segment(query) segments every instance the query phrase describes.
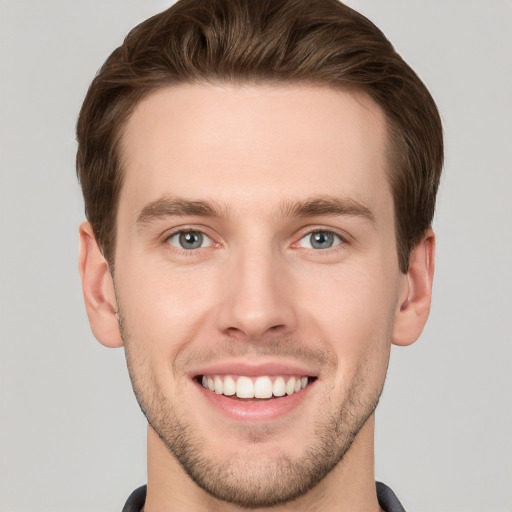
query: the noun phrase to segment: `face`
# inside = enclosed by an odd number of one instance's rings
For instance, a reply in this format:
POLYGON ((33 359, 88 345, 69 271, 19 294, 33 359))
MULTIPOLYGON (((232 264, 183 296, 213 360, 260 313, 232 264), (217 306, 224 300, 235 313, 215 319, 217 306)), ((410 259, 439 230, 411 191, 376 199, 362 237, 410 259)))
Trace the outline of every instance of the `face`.
POLYGON ((399 271, 396 251, 392 197, 386 177, 386 133, 383 113, 366 97, 324 88, 300 87, 183 85, 156 92, 140 103, 127 124, 122 149, 125 177, 119 203, 115 279, 116 297, 131 379, 139 402, 151 426, 165 444, 168 456, 179 463, 199 486, 221 500, 252 507, 288 501, 306 492, 337 467, 375 407, 384 382, 398 300, 404 277, 399 271))

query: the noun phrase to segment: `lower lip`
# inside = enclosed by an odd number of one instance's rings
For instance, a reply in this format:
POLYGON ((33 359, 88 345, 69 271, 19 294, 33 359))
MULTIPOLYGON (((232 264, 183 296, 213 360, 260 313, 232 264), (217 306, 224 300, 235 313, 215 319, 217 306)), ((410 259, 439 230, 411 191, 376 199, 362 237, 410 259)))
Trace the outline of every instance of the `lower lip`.
POLYGON ((313 382, 303 389, 291 395, 269 399, 235 399, 216 393, 205 388, 201 384, 196 383, 199 390, 210 404, 225 415, 235 420, 257 422, 267 421, 277 419, 290 413, 301 405, 309 393, 313 382))

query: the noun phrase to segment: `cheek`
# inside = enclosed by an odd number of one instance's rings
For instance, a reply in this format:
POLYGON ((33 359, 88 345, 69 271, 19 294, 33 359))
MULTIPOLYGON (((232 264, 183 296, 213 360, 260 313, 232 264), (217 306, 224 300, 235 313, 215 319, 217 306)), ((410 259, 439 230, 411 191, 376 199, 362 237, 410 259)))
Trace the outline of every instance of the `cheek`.
POLYGON ((302 320, 302 330, 310 330, 308 338, 319 334, 331 347, 337 355, 341 378, 350 378, 349 375, 354 375, 364 366, 372 366, 379 375, 385 372, 391 341, 391 336, 397 293, 394 279, 383 279, 384 268, 372 273, 368 271, 368 265, 358 269, 353 267, 348 271, 332 271, 322 279, 318 278, 309 282, 303 282, 302 295, 306 297, 306 290, 315 291, 298 303, 299 316, 302 320))
POLYGON ((379 269, 373 272, 363 267, 331 269, 321 274, 304 273, 300 292, 301 298, 296 306, 306 315, 314 311, 324 328, 334 327, 339 334, 350 332, 355 335, 359 332, 369 332, 375 329, 388 328, 389 318, 396 307, 397 293, 397 283, 392 279, 382 277, 391 274, 383 269, 379 269))
POLYGON ((213 292, 215 288, 211 275, 192 270, 182 271, 171 270, 162 264, 142 271, 135 265, 124 267, 124 275, 119 268, 117 294, 132 344, 136 345, 136 351, 145 353, 145 357, 158 372, 162 370, 166 371, 181 349, 193 340, 199 337, 199 332, 206 325, 208 314, 214 303, 213 292))
POLYGON ((195 309, 200 305, 203 295, 201 291, 203 279, 196 273, 190 271, 186 273, 167 268, 163 265, 154 266, 140 272, 136 265, 131 265, 124 275, 119 276, 120 285, 118 289, 124 307, 133 319, 152 332, 173 321, 178 325, 192 316, 195 309))

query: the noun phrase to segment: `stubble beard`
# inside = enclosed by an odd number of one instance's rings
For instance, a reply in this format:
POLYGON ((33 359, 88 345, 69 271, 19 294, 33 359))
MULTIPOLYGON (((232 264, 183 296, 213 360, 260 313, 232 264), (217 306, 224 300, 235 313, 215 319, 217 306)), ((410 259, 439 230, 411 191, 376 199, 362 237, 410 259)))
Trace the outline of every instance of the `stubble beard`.
MULTIPOLYGON (((149 424, 192 480, 202 489, 216 499, 249 509, 274 506, 291 502, 307 493, 326 477, 342 461, 357 435, 373 413, 379 401, 384 382, 369 397, 368 390, 374 388, 367 386, 365 371, 358 373, 337 409, 316 420, 311 441, 301 456, 293 458, 285 455, 275 457, 263 463, 245 458, 243 452, 238 459, 232 458, 222 463, 208 456, 205 447, 207 435, 197 431, 188 419, 178 413, 160 389, 154 373, 146 374, 142 379, 137 369, 140 363, 132 352, 132 341, 126 329, 126 325, 120 316, 120 325, 125 346, 128 369, 136 399, 149 424)), ((266 433, 254 431, 246 439, 260 444, 266 433)))

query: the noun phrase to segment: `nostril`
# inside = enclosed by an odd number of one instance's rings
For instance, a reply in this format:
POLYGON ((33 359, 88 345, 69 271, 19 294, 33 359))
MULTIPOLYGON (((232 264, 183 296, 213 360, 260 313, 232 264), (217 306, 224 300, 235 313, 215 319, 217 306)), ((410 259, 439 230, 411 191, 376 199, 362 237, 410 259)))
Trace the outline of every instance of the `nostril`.
POLYGON ((228 327, 226 330, 226 334, 234 338, 245 338, 247 337, 243 330, 239 328, 235 327, 228 327))

